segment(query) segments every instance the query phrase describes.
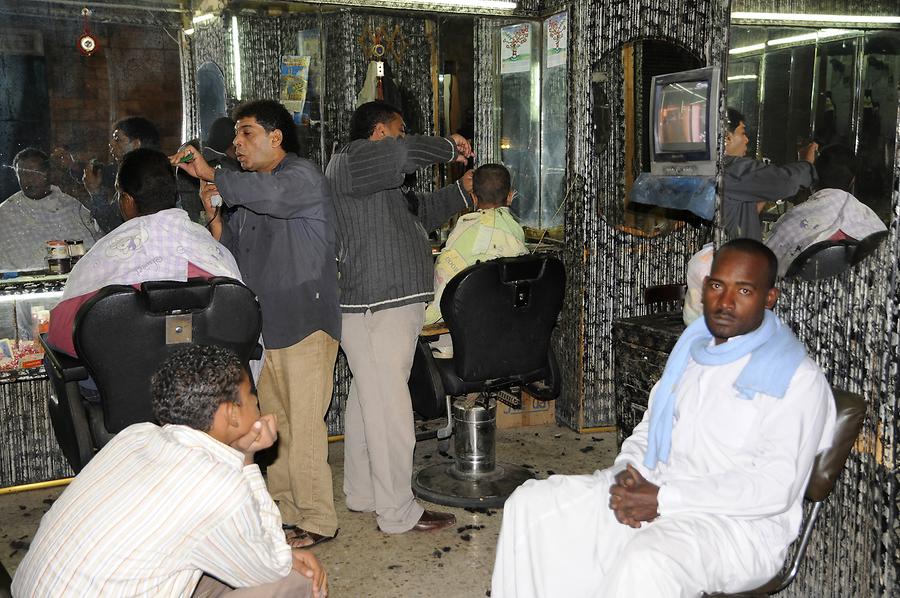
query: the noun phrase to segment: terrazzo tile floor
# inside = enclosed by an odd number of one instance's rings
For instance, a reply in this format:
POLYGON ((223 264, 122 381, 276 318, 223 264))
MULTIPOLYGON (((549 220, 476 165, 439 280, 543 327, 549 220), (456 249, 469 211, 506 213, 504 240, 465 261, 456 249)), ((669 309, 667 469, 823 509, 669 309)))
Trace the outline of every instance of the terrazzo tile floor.
MULTIPOLYGON (((457 526, 436 532, 388 535, 378 531, 373 514, 349 512, 343 504, 342 481, 343 442, 335 442, 330 445, 329 457, 333 470, 336 505, 340 528, 339 537, 314 549, 329 573, 330 597, 335 598, 439 597, 446 598, 488 596, 495 547, 502 516, 502 509, 458 509, 423 503, 426 508, 453 511, 457 517, 457 526)), ((529 467, 539 479, 555 473, 588 473, 611 464, 616 454, 615 433, 580 434, 563 427, 548 425, 497 431, 497 460, 529 467)), ((0 496, 0 561, 11 573, 22 559, 43 514, 61 492, 61 487, 0 496)), ((417 443, 415 459, 416 469, 452 458, 433 439, 417 443)))

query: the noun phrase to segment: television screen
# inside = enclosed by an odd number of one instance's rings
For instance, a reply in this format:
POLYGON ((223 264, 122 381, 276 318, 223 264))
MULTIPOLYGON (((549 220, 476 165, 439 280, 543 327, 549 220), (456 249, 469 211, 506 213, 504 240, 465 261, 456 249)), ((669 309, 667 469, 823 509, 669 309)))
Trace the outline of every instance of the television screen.
POLYGON ((660 82, 655 90, 656 110, 655 150, 657 154, 668 153, 690 153, 699 152, 708 153, 708 128, 707 124, 710 86, 709 80, 660 82))

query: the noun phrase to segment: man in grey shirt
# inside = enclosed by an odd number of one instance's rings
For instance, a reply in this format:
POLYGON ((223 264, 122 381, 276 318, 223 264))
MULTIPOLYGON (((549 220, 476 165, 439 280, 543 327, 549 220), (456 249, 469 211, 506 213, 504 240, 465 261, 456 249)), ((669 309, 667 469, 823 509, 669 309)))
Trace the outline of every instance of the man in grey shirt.
POLYGON ((345 417, 345 458, 344 491, 349 510, 375 512, 379 528, 387 534, 441 529, 456 523, 453 514, 427 511, 414 500, 411 483, 415 438, 411 400, 407 384, 413 360, 415 346, 423 324, 426 303, 433 298, 433 261, 426 232, 437 228, 455 214, 470 207, 471 173, 463 178, 464 184, 453 184, 434 193, 417 197, 401 189, 405 175, 429 164, 456 160, 463 162, 472 155, 470 145, 462 136, 440 137, 406 136, 404 120, 397 109, 379 100, 360 105, 351 119, 350 143, 333 155, 325 173, 332 185, 338 221, 341 298, 343 333, 341 343, 353 375, 345 417))
POLYGON ((762 235, 759 214, 766 202, 778 200, 793 196, 802 188, 809 188, 817 178, 813 164, 818 146, 813 142, 801 150, 802 161, 779 166, 744 157, 747 151, 748 139, 745 128, 745 117, 735 109, 727 108, 728 121, 725 142, 725 150, 723 190, 722 222, 730 239, 741 238, 750 238, 761 241, 762 235))
POLYGON ((243 172, 211 168, 194 147, 177 152, 170 160, 205 183, 201 192, 212 235, 233 253, 245 282, 258 295, 263 315, 263 337, 267 350, 258 388, 261 411, 276 414, 281 438, 276 459, 268 469, 268 486, 288 529, 287 539, 295 547, 307 546, 332 538, 337 532, 337 518, 334 510, 331 471, 327 461, 327 429, 324 419, 332 397, 334 367, 341 331, 335 251, 335 215, 328 182, 317 165, 296 155, 299 147, 291 114, 280 104, 269 99, 240 104, 234 111, 236 155, 243 172), (219 195, 227 206, 237 209, 224 224, 218 207, 212 205, 214 196, 219 195))

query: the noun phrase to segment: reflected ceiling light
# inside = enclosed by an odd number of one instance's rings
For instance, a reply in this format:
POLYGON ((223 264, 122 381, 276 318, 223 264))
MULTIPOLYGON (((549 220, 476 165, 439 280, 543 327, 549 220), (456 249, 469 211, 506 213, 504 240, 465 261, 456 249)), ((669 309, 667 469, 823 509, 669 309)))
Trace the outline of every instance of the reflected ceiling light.
POLYGON ((480 8, 505 9, 513 9, 517 8, 517 2, 504 0, 405 0, 414 4, 432 4, 449 5, 461 7, 480 8))
POLYGON ((240 100, 242 96, 241 69, 239 40, 238 23, 237 16, 232 16, 231 25, 232 48, 233 58, 236 99, 240 100))
POLYGON ((214 19, 215 15, 211 13, 207 13, 196 16, 192 20, 192 24, 197 24, 205 22, 214 19))
POLYGON ((195 29, 193 28, 189 28, 184 30, 184 34, 187 36, 193 35, 195 31, 195 29))
POLYGON ((828 38, 846 34, 854 32, 852 30, 840 29, 823 29, 814 32, 776 39, 771 40, 766 43, 769 45, 779 45, 804 41, 828 38))
POLYGON ((738 75, 728 76, 727 79, 729 81, 757 80, 757 75, 746 74, 748 75, 738 75))
POLYGON ((765 43, 760 43, 747 46, 735 48, 729 50, 729 54, 739 54, 761 50, 765 49, 765 43))
POLYGON ((800 22, 834 23, 887 24, 900 24, 900 16, 848 15, 775 13, 753 12, 731 12, 731 20, 753 20, 800 22))

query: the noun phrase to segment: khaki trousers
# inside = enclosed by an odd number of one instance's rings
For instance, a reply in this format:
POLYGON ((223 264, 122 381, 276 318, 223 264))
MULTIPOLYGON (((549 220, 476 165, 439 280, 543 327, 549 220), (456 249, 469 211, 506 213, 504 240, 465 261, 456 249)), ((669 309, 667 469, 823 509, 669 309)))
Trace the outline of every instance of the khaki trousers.
POLYGON ((292 569, 290 574, 281 580, 271 583, 253 587, 234 589, 212 577, 203 574, 195 589, 192 598, 216 598, 220 597, 235 598, 312 598, 312 581, 292 569))
POLYGON ((411 484, 415 436, 412 407, 408 384, 416 343, 424 321, 424 303, 410 305, 373 312, 343 314, 341 343, 353 375, 345 413, 344 490, 347 508, 358 511, 376 511, 378 527, 386 533, 400 533, 410 530, 417 522, 424 510, 414 499, 411 484))
POLYGON ((332 537, 337 529, 337 518, 334 506, 331 470, 328 461, 327 427, 324 419, 332 398, 334 366, 339 343, 322 330, 311 334, 298 343, 282 349, 267 349, 258 389, 260 409, 263 414, 273 413, 277 419, 279 439, 276 458, 267 470, 267 483, 270 494, 278 505, 284 523, 295 524, 308 531, 332 537))

